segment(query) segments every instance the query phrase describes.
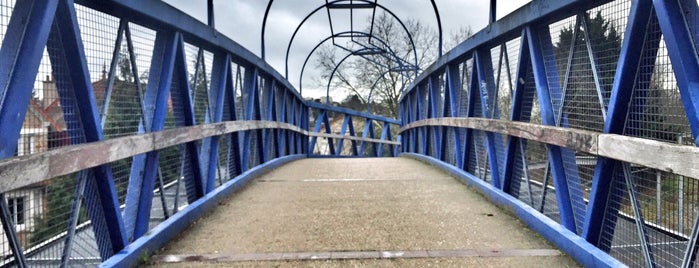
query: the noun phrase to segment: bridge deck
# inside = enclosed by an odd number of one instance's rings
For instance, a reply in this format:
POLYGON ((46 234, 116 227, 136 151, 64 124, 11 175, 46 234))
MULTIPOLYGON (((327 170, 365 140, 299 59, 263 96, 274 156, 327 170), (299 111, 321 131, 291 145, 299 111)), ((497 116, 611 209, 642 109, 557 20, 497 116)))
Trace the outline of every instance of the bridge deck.
POLYGON ((255 179, 243 190, 224 202, 212 213, 200 220, 149 260, 154 264, 163 265, 169 261, 178 262, 171 265, 200 266, 243 264, 251 266, 285 266, 308 265, 329 267, 355 265, 404 267, 409 266, 514 266, 561 267, 578 265, 516 219, 447 174, 415 160, 403 158, 372 158, 366 159, 306 159, 290 163, 255 179))

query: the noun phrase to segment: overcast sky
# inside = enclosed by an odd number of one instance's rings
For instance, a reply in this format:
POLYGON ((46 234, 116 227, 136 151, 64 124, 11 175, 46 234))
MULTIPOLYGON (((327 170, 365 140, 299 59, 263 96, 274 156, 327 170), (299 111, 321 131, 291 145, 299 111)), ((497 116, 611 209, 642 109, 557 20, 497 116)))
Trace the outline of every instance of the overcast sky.
MULTIPOLYGON (((261 55, 260 36, 261 28, 267 1, 257 0, 214 0, 216 29, 257 55, 261 55)), ((280 74, 285 75, 285 55, 287 45, 294 31, 306 15, 326 2, 321 0, 276 0, 272 5, 265 35, 266 45, 266 59, 280 74)), ((436 0, 441 19, 445 42, 452 33, 464 27, 470 27, 476 33, 488 24, 488 11, 489 1, 481 0, 436 0)), ((291 47, 289 63, 289 81, 298 88, 299 71, 306 57, 315 45, 330 34, 327 11, 322 9, 313 15, 309 19, 300 29, 291 47)), ((378 2, 404 21, 411 19, 417 20, 437 30, 437 23, 433 9, 429 0, 384 0, 378 2)), ((206 0, 164 0, 169 4, 206 23, 206 0)), ((332 16, 334 32, 349 30, 349 10, 333 10, 332 16)), ((497 6, 497 17, 501 17, 529 2, 529 0, 500 0, 497 6)), ((303 96, 318 95, 325 90, 313 90, 310 81, 311 77, 319 77, 309 63, 310 70, 304 72, 303 96)), ((354 11, 355 30, 367 28, 363 23, 372 14, 367 10, 354 11)))

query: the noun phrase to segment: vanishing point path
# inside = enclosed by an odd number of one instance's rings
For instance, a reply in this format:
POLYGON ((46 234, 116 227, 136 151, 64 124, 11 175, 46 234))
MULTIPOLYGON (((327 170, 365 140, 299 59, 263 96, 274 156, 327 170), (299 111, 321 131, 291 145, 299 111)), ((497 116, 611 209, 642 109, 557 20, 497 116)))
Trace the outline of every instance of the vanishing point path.
POLYGON ((574 267, 579 264, 555 248, 509 213, 494 205, 481 195, 447 174, 417 160, 402 157, 388 158, 305 159, 290 163, 257 178, 194 224, 185 232, 148 260, 155 266, 190 267, 293 267, 297 266, 330 267, 362 266, 379 267, 574 267))

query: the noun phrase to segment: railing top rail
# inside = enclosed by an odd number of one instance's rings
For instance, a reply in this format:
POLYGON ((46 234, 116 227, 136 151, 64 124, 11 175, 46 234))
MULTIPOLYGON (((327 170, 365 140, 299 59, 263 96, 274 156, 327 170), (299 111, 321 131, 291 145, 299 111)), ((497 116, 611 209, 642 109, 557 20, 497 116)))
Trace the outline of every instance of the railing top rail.
POLYGON ((310 101, 306 101, 306 105, 311 108, 320 109, 347 114, 349 115, 362 117, 374 120, 385 122, 392 124, 400 125, 401 122, 399 120, 382 116, 354 110, 346 108, 328 105, 316 102, 310 101))
POLYGON ((168 29, 182 33, 186 41, 211 51, 224 51, 229 52, 234 61, 240 61, 244 64, 257 67, 265 74, 275 79, 292 92, 296 97, 303 99, 296 88, 292 85, 270 65, 247 49, 223 34, 183 12, 161 1, 155 0, 79 0, 75 2, 90 8, 116 17, 123 18, 146 27, 159 30, 168 29))
POLYGON ((525 26, 534 23, 544 23, 551 22, 571 16, 580 10, 587 9, 607 3, 612 0, 539 0, 531 2, 502 18, 490 24, 480 31, 475 34, 446 53, 423 71, 407 88, 400 97, 399 102, 415 88, 435 72, 444 68, 449 64, 462 61, 469 57, 474 50, 481 47, 499 44, 506 40, 512 39, 519 35, 525 26))

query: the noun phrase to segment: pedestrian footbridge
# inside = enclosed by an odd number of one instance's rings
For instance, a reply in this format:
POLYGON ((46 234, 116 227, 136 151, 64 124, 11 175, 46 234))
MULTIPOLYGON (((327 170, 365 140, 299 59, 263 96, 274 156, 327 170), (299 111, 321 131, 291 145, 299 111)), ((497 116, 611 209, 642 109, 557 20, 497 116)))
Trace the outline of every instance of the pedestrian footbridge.
POLYGON ((406 266, 695 267, 699 226, 699 3, 691 0, 535 0, 496 20, 496 0, 491 0, 488 25, 446 52, 438 2, 424 0, 425 11, 438 23, 433 62, 420 64, 415 39, 394 1, 346 0, 318 1, 287 41, 284 75, 270 65, 275 34, 264 32, 277 21, 279 1, 267 1, 260 32, 261 50, 257 55, 217 30, 213 19, 218 2, 207 0, 207 24, 159 0, 0 0, 0 223, 0 267, 137 266, 406 266), (325 97, 315 100, 302 94, 303 73, 314 51, 329 41, 347 56, 330 64, 325 97), (360 106, 330 102, 345 60, 354 56, 380 68, 355 89, 360 106), (307 19, 326 15, 330 31, 298 66, 289 61, 293 41, 307 19), (381 17, 391 17, 406 36, 404 54, 375 28, 381 17), (343 25, 340 13, 369 12, 371 20, 366 32, 351 18, 343 25), (394 98, 386 98, 378 88, 391 78, 394 98))

